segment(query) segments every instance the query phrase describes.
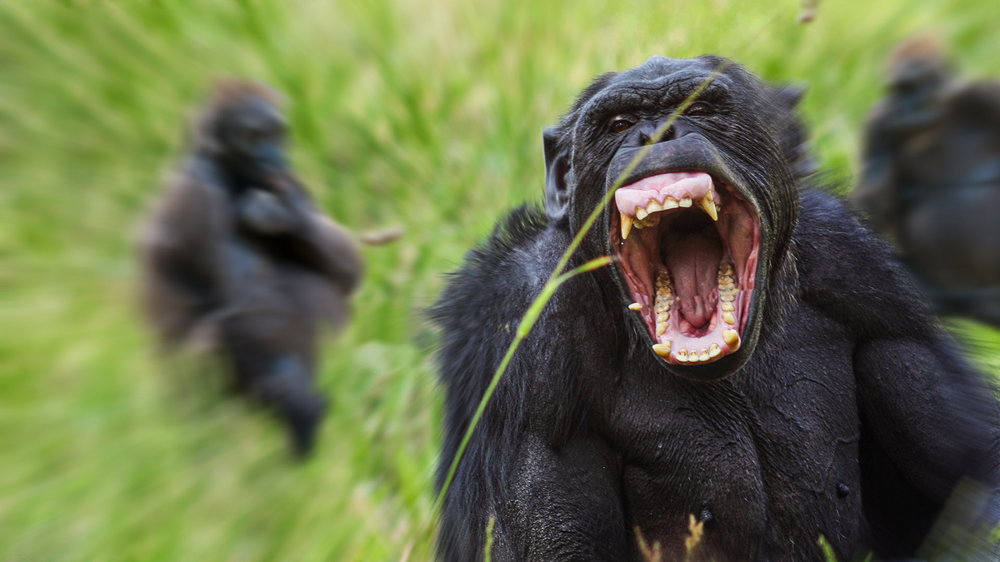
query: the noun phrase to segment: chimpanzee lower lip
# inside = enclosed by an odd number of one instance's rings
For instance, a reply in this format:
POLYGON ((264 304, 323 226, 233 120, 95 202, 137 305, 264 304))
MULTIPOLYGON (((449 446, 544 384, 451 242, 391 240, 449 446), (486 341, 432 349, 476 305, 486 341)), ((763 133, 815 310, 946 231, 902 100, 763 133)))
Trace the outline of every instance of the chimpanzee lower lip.
POLYGON ((704 172, 677 171, 647 176, 616 191, 609 233, 611 246, 620 259, 620 271, 631 299, 629 308, 640 316, 653 341, 653 350, 671 365, 696 365, 711 363, 740 349, 752 300, 758 259, 760 222, 755 207, 729 184, 704 172))

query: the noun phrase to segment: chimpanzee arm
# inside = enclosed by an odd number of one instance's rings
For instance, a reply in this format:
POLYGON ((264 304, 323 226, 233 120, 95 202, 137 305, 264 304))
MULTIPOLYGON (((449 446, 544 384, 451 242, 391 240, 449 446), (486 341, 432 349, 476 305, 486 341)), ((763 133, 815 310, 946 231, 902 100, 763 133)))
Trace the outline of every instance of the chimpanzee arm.
POLYGON ((1000 128, 1000 82, 993 80, 985 80, 961 84, 957 87, 957 91, 951 96, 950 103, 955 111, 960 111, 982 123, 989 123, 992 127, 1000 128))
MULTIPOLYGON (((585 293, 588 283, 584 275, 562 285, 509 365, 470 442, 444 502, 438 552, 448 562, 482 559, 488 518, 495 517, 493 560, 629 560, 634 552, 620 499, 620 462, 601 439, 588 431, 582 412, 585 392, 580 385, 586 371, 600 353, 579 342, 601 340, 603 333, 581 337, 580 330, 594 328, 580 312, 581 301, 594 308, 595 296, 585 293)), ((516 331, 519 320, 549 275, 567 241, 560 232, 546 228, 545 215, 522 209, 514 212, 495 230, 488 244, 469 253, 462 270, 453 277, 432 312, 442 330, 442 348, 439 356, 441 377, 445 390, 445 431, 438 482, 443 481, 475 410, 516 331)))
MULTIPOLYGON (((860 343, 855 352, 854 362, 862 424, 862 468, 866 506, 875 507, 866 515, 909 551, 919 545, 962 479, 970 479, 992 494, 996 485, 994 455, 991 442, 995 413, 987 389, 966 367, 962 358, 945 338, 872 338, 860 343)), ((972 532, 980 513, 962 513, 964 519, 946 522, 972 532)))
POLYGON ((357 245, 345 229, 328 218, 315 207, 307 193, 295 178, 289 177, 250 200, 243 206, 244 222, 250 222, 259 234, 280 236, 297 259, 324 275, 345 294, 355 290, 361 279, 363 265, 357 245), (263 203, 264 197, 270 198, 263 203))
POLYGON ((281 201, 274 193, 261 189, 249 189, 239 196, 236 205, 237 219, 241 227, 260 235, 267 236, 274 236, 290 232, 297 227, 297 221, 290 208, 281 201))
POLYGON ((358 248, 352 237, 345 229, 314 209, 306 215, 308 219, 302 230, 296 232, 296 239, 299 243, 300 256, 322 273, 335 285, 346 294, 353 292, 360 282, 363 270, 363 265, 358 248))
POLYGON ((854 205, 865 212, 874 228, 893 242, 898 241, 898 192, 897 179, 894 161, 894 148, 889 131, 887 106, 885 101, 876 107, 869 116, 865 128, 861 158, 862 171, 858 183, 851 196, 854 205))
POLYGON ((807 192, 803 196, 803 217, 796 232, 804 301, 850 328, 857 337, 853 357, 862 433, 861 446, 862 493, 869 525, 890 542, 883 545, 893 551, 915 551, 943 506, 963 478, 973 479, 992 493, 997 487, 997 404, 988 386, 968 365, 949 336, 931 318, 915 284, 882 241, 860 226, 833 197, 807 192))

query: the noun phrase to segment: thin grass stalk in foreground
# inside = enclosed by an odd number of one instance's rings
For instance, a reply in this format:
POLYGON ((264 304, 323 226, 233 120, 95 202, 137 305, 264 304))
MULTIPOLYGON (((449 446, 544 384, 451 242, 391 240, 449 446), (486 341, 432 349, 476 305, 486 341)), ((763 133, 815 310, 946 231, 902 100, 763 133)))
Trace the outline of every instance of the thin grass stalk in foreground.
POLYGON ((725 61, 715 68, 712 72, 671 114, 666 121, 655 130, 648 144, 640 149, 588 217, 565 251, 542 289, 520 321, 515 336, 484 394, 456 452, 433 507, 434 518, 439 517, 440 509, 468 444, 488 403, 519 346, 530 332, 545 306, 562 283, 579 274, 595 270, 616 261, 609 255, 591 260, 567 273, 562 273, 600 214, 610 202, 614 194, 628 176, 648 154, 654 146, 682 113, 690 106, 731 62, 725 61))
POLYGON ((496 519, 495 516, 490 516, 486 528, 486 538, 483 561, 486 562, 491 562, 492 560, 493 533, 496 519))

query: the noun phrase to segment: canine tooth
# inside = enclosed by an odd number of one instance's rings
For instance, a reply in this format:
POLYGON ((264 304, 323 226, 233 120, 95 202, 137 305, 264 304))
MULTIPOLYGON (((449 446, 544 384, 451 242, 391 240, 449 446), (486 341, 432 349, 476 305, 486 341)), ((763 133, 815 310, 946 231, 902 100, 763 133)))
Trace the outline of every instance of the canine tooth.
POLYGON ((702 361, 707 361, 710 357, 708 349, 703 348, 700 353, 699 356, 699 360, 702 361))
POLYGON ((652 348, 655 353, 660 356, 666 358, 669 356, 671 349, 671 343, 672 342, 668 341, 664 343, 653 344, 652 348))
POLYGON ((620 212, 621 218, 621 230, 622 240, 626 240, 628 236, 633 225, 633 221, 632 217, 624 213, 620 212))
POLYGON ((722 317, 725 323, 731 325, 735 325, 735 318, 732 312, 726 311, 722 313, 722 317))
POLYGON ((687 195, 681 199, 679 203, 679 206, 684 208, 691 207, 693 203, 692 199, 691 199, 690 195, 687 195))
POLYGON ((677 351, 676 355, 676 359, 681 362, 687 362, 688 360, 688 353, 686 349, 681 349, 677 351))
POLYGON ((670 196, 667 196, 664 201, 663 206, 662 204, 664 210, 667 210, 679 207, 677 200, 670 196))
POLYGON ((715 343, 714 343, 712 344, 711 344, 708 351, 709 351, 709 356, 710 358, 718 356, 721 352, 721 349, 719 345, 715 343))
POLYGON ((732 329, 728 329, 723 332, 723 338, 727 345, 734 351, 738 349, 741 343, 740 337, 737 331, 732 329))
POLYGON ((642 304, 637 302, 636 302, 629 304, 628 308, 633 311, 638 311, 642 309, 642 304))
POLYGON ((724 311, 731 312, 735 310, 735 305, 731 302, 722 302, 721 305, 721 309, 724 311))
POLYGON ((713 192, 710 188, 701 202, 701 206, 706 212, 714 221, 718 221, 718 214, 715 205, 713 197, 713 192))
POLYGON ((663 335, 666 331, 668 327, 668 322, 658 322, 656 326, 656 336, 659 337, 663 335))

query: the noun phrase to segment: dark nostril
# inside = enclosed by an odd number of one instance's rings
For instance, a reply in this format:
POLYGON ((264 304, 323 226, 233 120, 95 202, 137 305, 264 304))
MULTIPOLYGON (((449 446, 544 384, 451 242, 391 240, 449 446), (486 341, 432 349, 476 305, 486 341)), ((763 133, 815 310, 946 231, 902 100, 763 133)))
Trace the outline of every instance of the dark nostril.
MULTIPOLYGON (((671 126, 664 130, 663 130, 659 137, 655 142, 667 142, 676 138, 675 130, 675 126, 671 126)), ((664 120, 660 120, 653 129, 650 135, 647 136, 651 137, 643 143, 646 144, 652 144, 652 139, 655 135, 657 130, 664 125, 664 120)))
POLYGON ((648 123, 644 123, 641 127, 639 133, 639 139, 640 145, 647 145, 652 143, 652 139, 655 137, 656 131, 656 127, 652 124, 648 123))
POLYGON ((655 123, 647 122, 640 125, 637 130, 638 134, 638 140, 640 145, 647 145, 660 142, 665 142, 673 140, 679 137, 676 127, 672 125, 658 135, 659 128, 663 126, 665 119, 655 123))

